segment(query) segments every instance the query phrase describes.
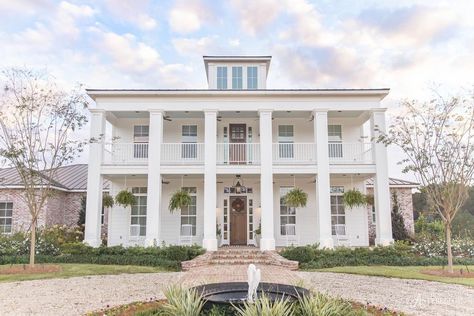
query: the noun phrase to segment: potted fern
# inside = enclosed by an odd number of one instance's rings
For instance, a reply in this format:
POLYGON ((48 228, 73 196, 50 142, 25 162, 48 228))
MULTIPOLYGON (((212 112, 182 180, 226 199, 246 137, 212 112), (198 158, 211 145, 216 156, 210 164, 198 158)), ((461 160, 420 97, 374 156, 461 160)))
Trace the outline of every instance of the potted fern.
POLYGON ((344 205, 350 208, 358 207, 367 205, 368 203, 368 197, 356 189, 352 189, 347 191, 343 194, 343 201, 344 205))
POLYGON ((122 190, 116 195, 115 200, 118 205, 125 207, 131 206, 136 203, 136 198, 134 194, 127 190, 122 190))
POLYGON ((114 200, 112 196, 108 194, 104 194, 103 196, 102 203, 103 207, 108 208, 109 208, 113 207, 114 203, 114 200))
POLYGON ((302 207, 306 207, 307 203, 307 199, 308 195, 300 188, 295 187, 287 193, 284 197, 285 205, 289 207, 299 208, 302 207))
POLYGON ((189 206, 191 203, 191 197, 187 191, 181 189, 177 191, 171 196, 171 197, 168 208, 171 213, 178 209, 180 210, 185 207, 189 206))

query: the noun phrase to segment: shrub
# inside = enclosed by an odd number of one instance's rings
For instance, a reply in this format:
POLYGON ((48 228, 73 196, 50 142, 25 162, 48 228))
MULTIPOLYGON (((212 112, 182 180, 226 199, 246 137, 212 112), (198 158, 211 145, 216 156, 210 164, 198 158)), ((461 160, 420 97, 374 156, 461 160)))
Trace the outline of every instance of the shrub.
MULTIPOLYGON (((416 247, 412 247, 406 242, 396 242, 393 246, 368 248, 365 247, 352 249, 343 247, 333 249, 319 249, 315 246, 291 247, 285 249, 281 251, 281 255, 290 260, 298 261, 302 269, 312 269, 329 268, 339 266, 379 265, 399 266, 418 265, 443 265, 447 263, 447 259, 441 255, 426 256, 418 253, 416 247)), ((474 263, 474 258, 456 258, 456 262, 460 264, 470 264, 474 263)))
POLYGON ((299 303, 295 309, 295 315, 306 316, 322 315, 341 316, 352 315, 356 315, 350 303, 341 299, 336 299, 320 293, 315 293, 310 295, 299 298, 299 303))
MULTIPOLYGON (((447 255, 446 250, 447 249, 446 242, 444 239, 433 240, 427 238, 421 239, 414 243, 413 248, 416 253, 422 256, 431 257, 438 257, 447 255)), ((456 238, 452 240, 452 246, 453 256, 458 257, 474 257, 474 239, 466 237, 467 238, 456 238)))
POLYGON ((415 222, 415 231, 418 237, 424 239, 428 238, 434 240, 441 239, 445 239, 445 229, 444 224, 442 220, 435 220, 429 221, 422 213, 415 222))
POLYGON ((253 303, 244 302, 244 307, 235 307, 237 315, 246 316, 259 316, 263 315, 282 316, 288 316, 293 315, 293 305, 287 300, 283 298, 276 300, 272 302, 267 296, 263 295, 253 303))
POLYGON ((193 316, 200 315, 202 308, 203 310, 204 302, 201 296, 195 290, 191 289, 187 289, 180 286, 175 285, 167 288, 165 295, 167 299, 166 303, 162 305, 159 315, 174 316, 193 316))

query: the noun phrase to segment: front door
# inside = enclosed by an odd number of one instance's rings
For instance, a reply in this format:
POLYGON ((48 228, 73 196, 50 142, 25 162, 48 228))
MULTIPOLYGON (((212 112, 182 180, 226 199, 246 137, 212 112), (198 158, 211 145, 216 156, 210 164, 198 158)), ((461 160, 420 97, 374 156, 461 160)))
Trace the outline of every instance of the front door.
POLYGON ((230 245, 247 245, 247 198, 244 196, 231 196, 230 199, 230 236, 230 245))
POLYGON ((246 162, 246 124, 230 124, 229 127, 230 133, 229 156, 229 160, 231 164, 245 164, 246 162))

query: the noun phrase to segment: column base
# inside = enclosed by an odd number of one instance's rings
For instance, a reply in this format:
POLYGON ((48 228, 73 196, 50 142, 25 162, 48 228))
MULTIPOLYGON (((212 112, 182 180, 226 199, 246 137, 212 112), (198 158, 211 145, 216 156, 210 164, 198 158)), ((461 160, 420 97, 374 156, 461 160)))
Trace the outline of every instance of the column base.
POLYGON ((84 239, 83 243, 95 248, 99 247, 102 243, 102 240, 100 239, 84 239))
POLYGON ((275 250, 275 239, 273 238, 262 238, 260 241, 260 250, 263 251, 271 251, 275 250))
POLYGON ((203 248, 207 249, 205 250, 208 251, 217 251, 217 239, 215 238, 208 238, 210 239, 205 238, 204 240, 203 238, 203 248))
POLYGON ((319 248, 327 248, 331 249, 334 248, 334 242, 332 237, 327 237, 329 238, 323 238, 317 241, 319 244, 319 248))
POLYGON ((375 240, 375 244, 381 246, 388 246, 394 243, 394 242, 393 238, 376 238, 375 240))
POLYGON ((159 245, 159 239, 157 238, 146 238, 144 242, 145 247, 158 247, 159 245))

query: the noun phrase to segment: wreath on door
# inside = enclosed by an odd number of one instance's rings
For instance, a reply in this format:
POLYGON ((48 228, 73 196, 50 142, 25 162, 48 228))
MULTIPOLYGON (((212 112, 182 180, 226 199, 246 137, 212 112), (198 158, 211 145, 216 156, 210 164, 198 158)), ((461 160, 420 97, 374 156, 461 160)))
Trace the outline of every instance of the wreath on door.
POLYGON ((244 201, 242 199, 238 198, 234 200, 231 205, 233 210, 235 210, 237 212, 241 212, 244 208, 244 201))

